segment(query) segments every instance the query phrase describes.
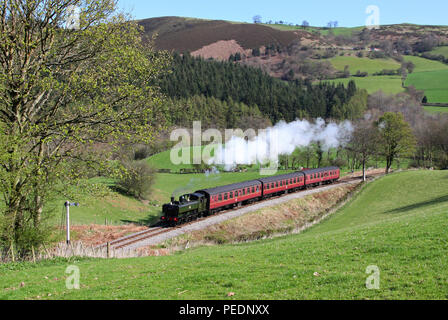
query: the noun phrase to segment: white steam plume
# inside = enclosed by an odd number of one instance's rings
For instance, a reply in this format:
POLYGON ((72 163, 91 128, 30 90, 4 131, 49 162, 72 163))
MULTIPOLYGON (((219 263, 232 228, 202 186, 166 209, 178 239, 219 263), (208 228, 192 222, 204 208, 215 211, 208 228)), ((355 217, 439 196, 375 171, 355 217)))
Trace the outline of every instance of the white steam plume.
POLYGON ((249 140, 241 137, 234 136, 223 146, 219 146, 216 151, 214 157, 210 159, 209 164, 225 165, 229 170, 239 164, 246 165, 261 163, 273 162, 277 163, 279 155, 291 155, 298 147, 306 147, 314 143, 320 142, 324 151, 342 146, 347 142, 353 131, 353 126, 348 120, 339 124, 333 123, 326 125, 325 121, 319 118, 314 123, 304 120, 299 120, 289 123, 283 121, 261 133, 253 139, 249 140))

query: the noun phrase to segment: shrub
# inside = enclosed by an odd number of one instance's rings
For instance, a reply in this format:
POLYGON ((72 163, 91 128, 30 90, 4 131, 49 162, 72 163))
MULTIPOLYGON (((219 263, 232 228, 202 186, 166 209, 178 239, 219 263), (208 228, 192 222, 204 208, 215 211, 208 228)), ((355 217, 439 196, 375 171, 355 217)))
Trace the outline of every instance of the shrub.
POLYGON ((148 199, 151 193, 151 188, 154 183, 155 179, 155 170, 147 162, 143 161, 131 161, 122 163, 125 170, 125 173, 122 178, 118 180, 117 186, 121 188, 126 193, 139 199, 148 199))
POLYGON ((152 148, 148 146, 144 145, 143 146, 139 146, 134 152, 134 160, 137 161, 143 160, 147 158, 152 155, 152 148))

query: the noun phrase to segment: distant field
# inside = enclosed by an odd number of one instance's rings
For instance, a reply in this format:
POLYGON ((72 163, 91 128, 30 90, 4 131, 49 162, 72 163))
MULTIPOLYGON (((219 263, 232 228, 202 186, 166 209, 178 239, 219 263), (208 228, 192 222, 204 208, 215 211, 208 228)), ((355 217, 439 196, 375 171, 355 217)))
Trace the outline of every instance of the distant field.
MULTIPOLYGON (((364 78, 353 77, 346 79, 342 79, 332 80, 332 82, 347 84, 350 80, 354 80, 359 88, 366 89, 370 94, 380 90, 388 94, 394 94, 404 92, 402 85, 400 76, 371 76, 372 73, 384 69, 397 69, 400 65, 392 60, 377 59, 373 60, 366 58, 361 59, 356 57, 337 57, 330 60, 337 70, 343 70, 345 65, 349 65, 352 74, 358 70, 369 72, 369 76, 364 78)), ((430 103, 448 103, 448 65, 439 62, 412 56, 405 56, 405 60, 415 63, 415 69, 413 73, 408 75, 406 86, 412 85, 419 90, 424 90, 427 97, 430 103)))
POLYGON ((1 265, 0 299, 187 299, 253 299, 257 300, 282 299, 370 299, 447 299, 448 267, 446 260, 448 253, 448 195, 448 173, 443 171, 418 171, 390 175, 369 185, 354 199, 332 217, 302 234, 235 245, 228 245, 196 248, 170 256, 115 260, 59 260, 52 262, 13 264, 1 265), (80 290, 66 290, 66 267, 75 264, 81 271, 80 290), (379 268, 379 290, 366 289, 366 280, 371 274, 365 271, 370 265, 379 268), (227 296, 231 292, 235 294, 231 297, 227 296))
POLYGON ((331 80, 330 82, 338 83, 342 83, 347 85, 350 80, 354 80, 357 86, 362 89, 365 89, 371 94, 380 90, 388 94, 396 94, 404 91, 401 84, 401 77, 397 76, 370 76, 365 78, 353 77, 343 79, 331 80))
POLYGON ((444 113, 448 113, 448 107, 444 107, 430 106, 426 106, 428 107, 424 107, 425 111, 432 114, 444 113))
MULTIPOLYGON (((313 31, 318 32, 322 35, 328 35, 330 31, 328 28, 315 27, 311 26, 305 29, 301 26, 297 26, 293 25, 293 26, 281 24, 262 24, 264 25, 278 30, 285 31, 303 30, 306 31, 311 32, 313 31)), ((357 27, 349 28, 343 27, 339 27, 337 28, 333 28, 332 31, 334 35, 340 35, 351 36, 353 32, 357 31, 361 31, 364 27, 357 27)))
POLYGON ((435 61, 419 57, 411 56, 404 56, 405 61, 409 61, 414 63, 415 66, 414 73, 424 72, 435 71, 448 70, 448 65, 438 61, 435 61))
POLYGON ((410 74, 406 82, 407 86, 411 85, 415 86, 419 90, 424 90, 427 97, 429 103, 448 103, 448 70, 439 70, 441 71, 419 72, 410 74))
MULTIPOLYGON (((169 151, 162 152, 151 157, 147 159, 147 162, 155 168, 160 169, 169 169, 174 172, 178 172, 182 169, 192 169, 194 165, 188 164, 182 164, 176 165, 172 163, 171 158, 171 150, 169 151)), ((189 147, 187 148, 178 149, 177 155, 180 157, 188 153, 189 155, 190 162, 193 163, 194 152, 204 149, 200 147, 196 147, 192 148, 189 147)), ((201 154, 202 156, 202 151, 201 154)))
POLYGON ((429 53, 437 55, 442 55, 446 57, 447 59, 448 57, 448 46, 441 46, 443 47, 438 47, 429 53))
POLYGON ((331 62, 335 69, 342 71, 348 65, 351 73, 354 74, 359 70, 362 72, 367 72, 371 75, 384 69, 396 70, 396 69, 400 68, 400 64, 392 59, 379 59, 361 58, 349 56, 338 56, 328 60, 331 62))

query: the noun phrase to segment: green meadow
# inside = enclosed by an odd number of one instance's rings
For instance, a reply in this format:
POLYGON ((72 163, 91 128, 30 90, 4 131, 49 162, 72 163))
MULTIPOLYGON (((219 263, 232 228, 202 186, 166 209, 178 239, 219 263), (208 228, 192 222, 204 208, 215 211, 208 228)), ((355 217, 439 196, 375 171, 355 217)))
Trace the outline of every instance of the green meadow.
POLYGON ((402 87, 402 82, 400 76, 369 76, 364 78, 360 77, 353 77, 342 79, 331 80, 330 82, 337 83, 342 83, 346 85, 352 80, 354 80, 358 88, 365 89, 371 94, 381 90, 382 91, 387 94, 395 94, 405 91, 402 87))
POLYGON ((195 248, 170 256, 117 260, 104 260, 80 259, 48 261, 35 264, 25 263, 1 265, 0 299, 227 299, 448 299, 448 265, 445 260, 448 255, 448 193, 448 171, 413 171, 389 175, 365 186, 359 194, 329 219, 301 234, 242 244, 195 248), (67 290, 65 269, 70 265, 78 266, 81 273, 80 290, 67 290), (368 266, 376 266, 380 272, 380 288, 375 290, 366 289, 367 270, 368 266), (236 295, 228 298, 230 291, 236 295))
POLYGON ((378 59, 362 58, 350 56, 339 56, 329 59, 336 70, 343 71, 345 66, 349 66, 350 73, 355 74, 358 70, 362 72, 367 72, 371 75, 376 72, 382 71, 383 69, 394 70, 400 68, 400 64, 392 59, 378 59))
POLYGON ((442 55, 446 57, 447 59, 448 57, 448 46, 440 46, 442 47, 438 47, 432 51, 431 50, 431 54, 438 55, 442 55))
POLYGON ((410 74, 406 82, 406 86, 412 85, 419 90, 424 90, 425 94, 427 97, 429 103, 448 103, 448 70, 438 70, 440 71, 419 72, 410 74))
POLYGON ((431 114, 448 113, 448 107, 429 106, 428 106, 423 108, 426 110, 425 111, 431 114))

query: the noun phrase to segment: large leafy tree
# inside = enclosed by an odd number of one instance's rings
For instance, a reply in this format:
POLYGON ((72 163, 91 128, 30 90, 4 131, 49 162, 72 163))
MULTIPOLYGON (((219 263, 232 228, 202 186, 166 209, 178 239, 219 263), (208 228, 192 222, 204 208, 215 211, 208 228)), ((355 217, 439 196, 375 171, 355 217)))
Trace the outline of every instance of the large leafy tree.
POLYGON ((379 131, 381 153, 386 157, 386 174, 389 173, 394 160, 399 156, 404 156, 411 155, 414 153, 416 146, 416 139, 408 122, 406 122, 402 113, 387 112, 378 120, 377 124, 379 131))
POLYGON ((2 234, 3 240, 20 243, 26 230, 39 229, 45 200, 52 189, 61 179, 70 180, 75 174, 76 162, 87 160, 83 156, 89 147, 105 143, 114 145, 129 140, 136 142, 150 140, 161 122, 158 106, 161 99, 155 83, 169 62, 168 54, 155 52, 150 43, 142 43, 140 28, 123 14, 116 12, 116 0, 0 0, 0 189, 5 206, 1 206, 5 228, 2 234), (67 21, 75 20, 74 28, 68 28, 67 21))

